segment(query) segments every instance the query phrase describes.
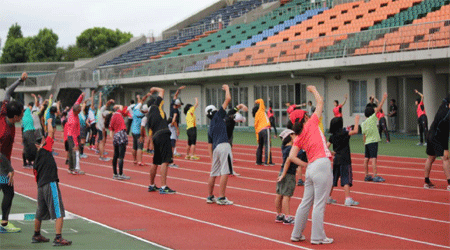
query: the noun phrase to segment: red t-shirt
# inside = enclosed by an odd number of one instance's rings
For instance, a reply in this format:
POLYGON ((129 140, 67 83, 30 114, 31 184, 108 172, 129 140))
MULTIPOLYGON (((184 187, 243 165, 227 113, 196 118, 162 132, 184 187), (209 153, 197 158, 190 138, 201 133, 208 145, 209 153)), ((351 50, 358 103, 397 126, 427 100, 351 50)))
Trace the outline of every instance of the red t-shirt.
POLYGON ((294 145, 305 151, 308 159, 308 162, 311 163, 318 159, 323 158, 327 158, 332 159, 332 156, 327 146, 326 147, 327 141, 324 135, 320 129, 319 126, 320 121, 317 115, 314 113, 309 120, 305 123, 301 134, 296 137, 294 141, 294 145))
MULTIPOLYGON (((78 138, 80 135, 80 127, 79 116, 74 114, 73 111, 73 107, 69 112, 67 116, 67 122, 64 127, 64 141, 67 141, 68 137, 72 136, 74 143, 75 146, 78 146, 78 138)), ((74 105, 78 104, 79 105, 80 105, 83 99, 83 95, 80 95, 74 105)))
POLYGON ((267 114, 267 116, 269 119, 274 116, 274 114, 271 107, 269 107, 267 114))
POLYGON ((385 117, 384 112, 378 112, 376 115, 378 119, 383 118, 381 117, 385 117))
POLYGON ((7 119, 7 111, 6 107, 9 102, 10 101, 3 101, 2 104, 0 111, 0 152, 4 155, 5 155, 7 159, 11 161, 11 154, 13 146, 15 134, 15 125, 13 124, 8 124, 7 119))
POLYGON ((337 117, 342 117, 341 108, 342 110, 342 105, 340 105, 336 106, 333 110, 334 116, 337 117))
POLYGON ((419 119, 422 115, 426 115, 426 114, 423 101, 421 101, 417 107, 417 115, 419 119), (422 109, 423 107, 423 111, 422 109))
POLYGON ((121 112, 115 112, 112 117, 110 123, 110 127, 109 129, 114 132, 118 132, 124 130, 126 130, 126 128, 123 116, 121 112))

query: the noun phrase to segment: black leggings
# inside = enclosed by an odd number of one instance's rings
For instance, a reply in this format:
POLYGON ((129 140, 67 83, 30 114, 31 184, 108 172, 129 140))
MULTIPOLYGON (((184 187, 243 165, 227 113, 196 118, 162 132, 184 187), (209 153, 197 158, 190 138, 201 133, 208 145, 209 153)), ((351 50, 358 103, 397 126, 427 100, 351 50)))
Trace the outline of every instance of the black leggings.
POLYGON ((423 143, 424 141, 424 136, 426 139, 426 137, 428 133, 428 124, 427 117, 426 115, 422 115, 419 119, 418 117, 419 130, 420 138, 420 143, 423 143))
POLYGON ((91 146, 95 145, 97 132, 96 125, 97 124, 92 124, 90 128, 91 132, 91 136, 89 142, 89 143, 91 146))
POLYGON ((273 128, 276 136, 277 135, 278 135, 276 127, 275 117, 273 116, 269 118, 270 124, 271 124, 271 128, 273 128))
POLYGON ((383 130, 385 132, 386 140, 389 141, 390 141, 390 137, 389 132, 387 128, 387 125, 385 117, 381 117, 383 118, 380 118, 379 123, 379 130, 380 138, 382 138, 382 134, 383 130))
POLYGON ((265 164, 272 164, 271 146, 270 129, 262 129, 258 134, 258 146, 256 154, 256 163, 259 164, 263 164, 262 160, 263 148, 265 148, 265 164))
POLYGON ((12 203, 14 195, 14 187, 7 184, 0 184, 0 188, 3 192, 4 196, 3 195, 2 206, 2 220, 4 221, 8 221, 8 219, 12 205, 12 203))
POLYGON ((119 163, 119 175, 122 175, 123 173, 123 168, 124 160, 126 149, 126 144, 120 144, 118 145, 114 145, 114 155, 112 163, 113 165, 113 169, 114 175, 117 175, 117 163, 119 163))

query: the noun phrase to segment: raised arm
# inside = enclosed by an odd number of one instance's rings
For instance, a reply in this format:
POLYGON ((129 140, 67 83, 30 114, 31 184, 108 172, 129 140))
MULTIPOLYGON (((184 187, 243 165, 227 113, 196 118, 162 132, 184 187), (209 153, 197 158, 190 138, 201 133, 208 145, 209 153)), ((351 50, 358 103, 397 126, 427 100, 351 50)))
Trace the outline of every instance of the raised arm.
POLYGON ((153 94, 154 92, 158 92, 158 96, 162 98, 163 100, 164 98, 164 89, 157 87, 152 87, 150 90, 150 94, 153 94))
MULTIPOLYGON (((93 110, 94 110, 94 103, 92 100, 90 108, 93 110)), ((91 92, 91 96, 92 98, 95 94, 95 92, 93 89, 91 92)), ((84 94, 83 92, 82 96, 84 94)))
POLYGON ((146 100, 150 95, 150 93, 147 93, 147 94, 143 96, 143 97, 140 101, 141 104, 144 104, 146 100))
MULTIPOLYGON (((98 110, 100 110, 102 106, 102 92, 99 92, 99 96, 98 100, 99 98, 98 106, 98 110)), ((91 98, 92 98, 91 101, 93 104, 94 99, 92 95, 91 98)))
POLYGON ((382 107, 388 96, 388 94, 386 93, 384 93, 383 97, 380 103, 379 104, 375 109, 375 114, 377 114, 382 108, 382 107))
POLYGON ((6 89, 5 94, 4 101, 9 101, 11 97, 14 92, 14 91, 17 87, 17 86, 26 80, 28 76, 26 72, 23 72, 21 78, 20 78, 13 83, 10 87, 6 89))
POLYGON ((194 109, 196 109, 197 108, 199 103, 198 104, 198 99, 196 96, 195 100, 194 109))
POLYGON ((344 97, 345 98, 342 104, 340 105, 344 106, 346 104, 348 97, 347 93, 344 97))
MULTIPOLYGON (((78 98, 76 102, 75 101, 75 105, 80 105, 82 102, 85 95, 85 93, 82 93, 78 98)), ((93 107, 93 104, 92 105, 93 107)))
POLYGON ((358 134, 359 130, 359 122, 360 116, 358 115, 355 116, 354 128, 349 132, 349 136, 355 135, 358 134))
POLYGON ((178 88, 173 98, 174 100, 178 98, 178 94, 179 95, 181 90, 185 88, 187 86, 182 86, 178 88))
POLYGON ((31 95, 34 99, 34 104, 35 102, 34 106, 36 107, 39 107, 40 105, 39 106, 39 101, 35 94, 31 94, 31 95))
POLYGON ((247 106, 243 104, 240 104, 235 107, 239 110, 243 110, 241 111, 247 112, 248 111, 248 107, 247 106))
POLYGON ((423 102, 424 97, 422 93, 421 93, 416 89, 414 90, 416 94, 418 94, 421 98, 421 102, 423 102))
POLYGON ((222 90, 226 91, 225 92, 225 99, 223 105, 222 103, 222 107, 225 111, 228 106, 231 100, 231 96, 229 88, 230 87, 226 84, 225 84, 222 86, 222 90))
POLYGON ((307 91, 308 91, 314 95, 316 103, 316 109, 314 113, 316 114, 319 119, 322 115, 323 107, 324 103, 322 98, 318 92, 315 86, 311 85, 310 85, 308 86, 307 87, 307 91))

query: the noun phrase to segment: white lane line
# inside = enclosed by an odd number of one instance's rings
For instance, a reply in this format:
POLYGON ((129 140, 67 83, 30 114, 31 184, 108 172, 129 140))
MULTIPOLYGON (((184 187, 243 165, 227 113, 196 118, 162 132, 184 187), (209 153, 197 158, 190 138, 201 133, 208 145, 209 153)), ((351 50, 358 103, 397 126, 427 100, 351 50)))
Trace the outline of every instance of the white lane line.
MULTIPOLYGON (((148 206, 134 202, 118 198, 104 194, 82 188, 63 183, 59 183, 59 185, 68 187, 77 190, 85 192, 106 198, 128 204, 155 211, 166 214, 185 219, 212 226, 224 229, 238 233, 258 238, 284 245, 301 249, 312 250, 311 248, 308 248, 281 241, 252 233, 237 229, 210 222, 201 220, 175 213, 156 208, 148 206)), ((16 172, 30 177, 34 177, 35 176, 18 171, 16 172)), ((116 229, 124 234, 128 234, 126 233, 117 229, 116 229)), ((106 179, 112 180, 111 179, 104 177, 106 179)), ((125 183, 124 181, 120 183, 125 183)), ((81 218, 85 217, 80 216, 81 218)), ((86 219, 90 221, 92 220, 86 219)))
MULTIPOLYGON (((66 213, 69 213, 78 217, 82 219, 98 225, 100 226, 114 231, 120 233, 138 240, 149 244, 160 248, 168 250, 172 250, 172 249, 147 240, 131 234, 124 232, 123 231, 106 225, 96 221, 87 218, 70 212, 66 211, 66 213)), ((33 200, 31 201, 37 202, 37 200, 31 197, 21 193, 15 192, 16 194, 28 199, 33 200)), ((21 172, 18 172, 24 175, 33 177, 35 176, 31 175, 21 172)), ((48 233, 42 229, 40 229, 46 233, 48 233)), ((61 183, 60 183, 60 185, 66 185, 61 183)), ((76 230, 72 229, 73 231, 77 232, 76 230)))
MULTIPOLYGON (((177 214, 163 210, 151 207, 137 203, 125 200, 118 198, 77 187, 71 185, 65 184, 60 183, 60 184, 74 189, 83 191, 101 196, 126 203, 157 211, 179 217, 210 225, 216 226, 216 225, 222 228, 238 232, 265 239, 270 239, 263 236, 257 235, 243 231, 216 224, 177 214)), ((324 222, 324 224, 347 229, 386 237, 417 243, 428 245, 436 247, 440 247, 450 249, 450 247, 429 242, 421 241, 404 237, 388 234, 362 229, 346 226, 328 222, 324 222)), ((234 204, 235 206, 247 209, 252 210, 263 212, 271 214, 276 214, 275 212, 267 210, 246 206, 244 205, 234 204)), ((204 197, 181 193, 177 192, 177 193, 182 195, 199 199, 204 200, 204 197)), ((125 184, 143 187, 147 186, 135 183, 123 182, 119 183, 125 184)), ((112 181, 116 181, 109 178, 93 175, 89 175, 91 176, 112 181)), ((275 241, 286 245, 293 246, 297 247, 298 246, 276 240, 272 239, 275 241)), ((31 175, 20 172, 19 173, 29 176, 31 175)), ((301 247, 299 245, 298 248, 309 249, 301 247)), ((307 219, 310 221, 312 219, 307 219)))

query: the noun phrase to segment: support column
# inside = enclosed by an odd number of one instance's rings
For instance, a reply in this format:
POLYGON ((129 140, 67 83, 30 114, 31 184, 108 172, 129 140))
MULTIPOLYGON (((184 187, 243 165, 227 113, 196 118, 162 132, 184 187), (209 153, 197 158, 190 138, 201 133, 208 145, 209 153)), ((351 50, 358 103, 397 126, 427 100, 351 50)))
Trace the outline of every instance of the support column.
POLYGON ((437 78, 434 67, 426 67, 422 69, 423 94, 424 96, 424 104, 428 119, 428 123, 430 126, 438 109, 439 105, 441 101, 445 95, 445 86, 438 83, 437 78))

